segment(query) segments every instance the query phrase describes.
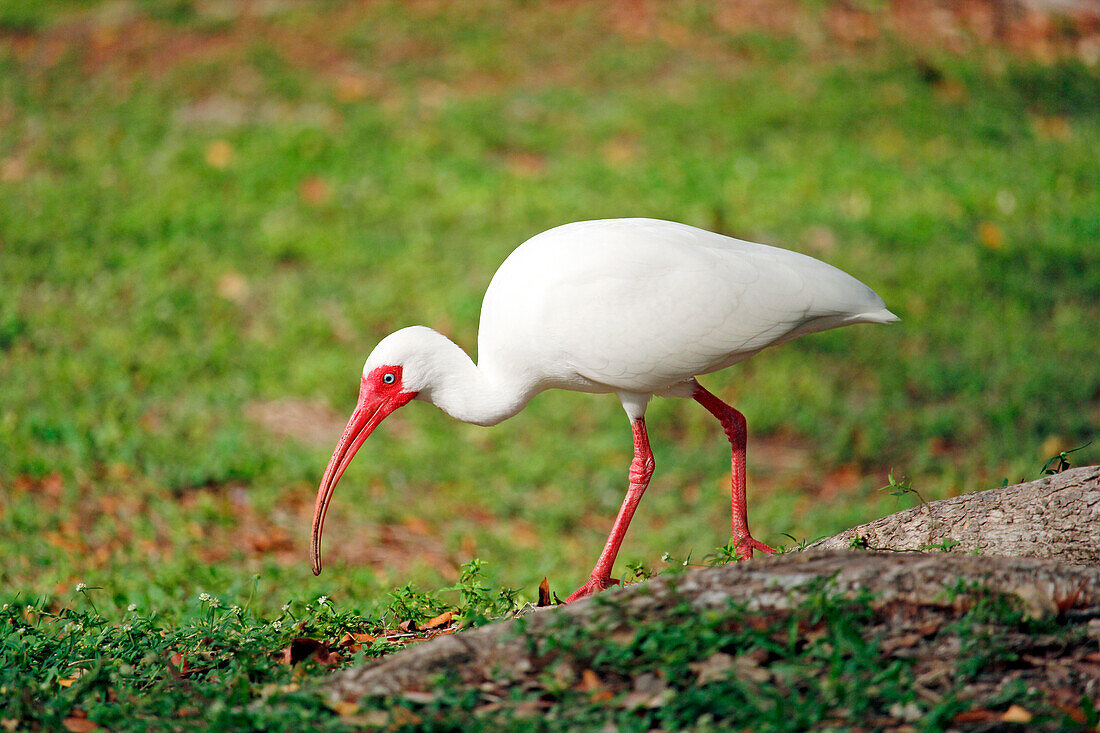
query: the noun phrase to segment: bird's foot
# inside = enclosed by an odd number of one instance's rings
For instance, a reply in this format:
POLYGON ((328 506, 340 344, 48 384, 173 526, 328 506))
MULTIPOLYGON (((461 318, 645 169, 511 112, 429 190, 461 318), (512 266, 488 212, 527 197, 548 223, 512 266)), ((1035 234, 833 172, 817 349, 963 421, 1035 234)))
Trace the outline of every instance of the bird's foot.
POLYGON ((746 533, 743 537, 735 539, 734 546, 741 556, 739 559, 751 559, 753 555, 755 549, 768 554, 775 554, 776 550, 765 544, 753 538, 746 533))
POLYGON ((580 588, 573 593, 566 599, 565 603, 571 603, 575 601, 592 595, 614 585, 618 585, 620 581, 616 579, 608 577, 599 577, 593 576, 580 588))

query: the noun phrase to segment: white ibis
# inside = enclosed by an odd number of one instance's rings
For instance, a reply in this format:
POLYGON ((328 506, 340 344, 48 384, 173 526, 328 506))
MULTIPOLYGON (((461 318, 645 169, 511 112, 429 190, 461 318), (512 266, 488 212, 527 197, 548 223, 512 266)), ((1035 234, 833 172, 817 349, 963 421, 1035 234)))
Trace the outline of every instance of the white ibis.
POLYGON ((729 367, 768 347, 806 334, 855 323, 890 323, 898 320, 874 291, 844 272, 807 255, 731 238, 682 224, 650 219, 613 219, 566 224, 532 237, 511 253, 493 277, 483 300, 478 339, 479 364, 445 336, 424 326, 406 327, 384 338, 365 361, 357 405, 335 449, 319 487, 312 525, 311 558, 314 574, 321 572, 320 541, 324 521, 334 488, 360 446, 386 416, 415 399, 429 401, 454 418, 479 425, 493 425, 517 414, 537 394, 550 388, 617 394, 630 420, 635 444, 626 497, 589 580, 568 598, 570 602, 616 584, 610 572, 628 526, 655 467, 643 415, 652 396, 693 398, 719 420, 732 446, 732 538, 743 556, 775 551, 752 537, 747 526, 745 465, 746 423, 744 416, 700 385, 695 377, 729 367))

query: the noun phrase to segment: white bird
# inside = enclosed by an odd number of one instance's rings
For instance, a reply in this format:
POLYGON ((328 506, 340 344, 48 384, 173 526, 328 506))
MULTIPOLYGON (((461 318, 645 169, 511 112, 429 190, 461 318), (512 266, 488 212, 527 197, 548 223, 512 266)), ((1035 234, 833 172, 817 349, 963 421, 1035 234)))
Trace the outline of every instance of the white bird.
POLYGON ((423 326, 406 327, 385 337, 370 354, 363 369, 358 402, 320 483, 312 525, 311 558, 314 574, 321 573, 320 537, 333 490, 359 447, 388 414, 415 399, 431 402, 454 418, 479 425, 493 425, 515 415, 538 393, 553 388, 618 395, 632 425, 634 448, 627 494, 590 579, 567 599, 573 601, 618 583, 609 575, 629 523, 655 467, 643 415, 652 396, 694 398, 720 421, 732 445, 732 540, 743 556, 751 557, 753 550, 774 551, 751 536, 747 525, 745 468, 746 422, 742 414, 702 387, 695 377, 727 368, 767 347, 807 334, 856 323, 889 323, 899 320, 873 290, 844 272, 807 255, 735 239, 682 224, 650 219, 612 219, 565 224, 528 239, 508 256, 493 277, 483 300, 478 339, 478 364, 444 335, 423 326))

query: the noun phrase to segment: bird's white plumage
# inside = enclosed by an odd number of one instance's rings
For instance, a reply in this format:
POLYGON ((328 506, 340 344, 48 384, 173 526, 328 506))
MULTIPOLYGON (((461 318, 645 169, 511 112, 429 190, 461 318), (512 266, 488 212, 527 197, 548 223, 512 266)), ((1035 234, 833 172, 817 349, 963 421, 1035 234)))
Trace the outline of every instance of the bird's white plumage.
POLYGON ((803 254, 734 239, 678 223, 647 219, 616 219, 567 224, 535 236, 516 249, 499 268, 485 295, 479 333, 479 363, 488 372, 521 372, 539 388, 558 387, 600 392, 661 393, 698 375, 725 368, 768 346, 799 335, 851 323, 896 321, 878 295, 847 273, 803 254))
POLYGON ((872 290, 844 272, 808 256, 778 248, 742 241, 682 224, 649 219, 616 219, 572 223, 544 232, 523 243, 502 263, 487 289, 482 308, 477 366, 461 349, 440 334, 422 326, 402 329, 384 338, 366 360, 364 376, 381 365, 403 365, 404 388, 463 421, 489 426, 515 414, 536 394, 550 388, 617 393, 631 418, 640 418, 651 395, 690 396, 693 378, 737 363, 764 348, 804 334, 855 323, 886 323, 898 320, 872 290))

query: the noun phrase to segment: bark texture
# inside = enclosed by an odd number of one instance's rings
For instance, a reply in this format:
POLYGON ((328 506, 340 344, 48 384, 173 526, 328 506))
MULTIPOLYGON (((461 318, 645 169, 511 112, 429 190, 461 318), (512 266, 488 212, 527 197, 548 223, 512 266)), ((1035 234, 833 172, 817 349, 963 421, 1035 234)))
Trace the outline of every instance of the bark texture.
POLYGON ((968 494, 932 502, 873 521, 812 544, 808 549, 848 549, 857 538, 871 549, 918 550, 949 541, 957 542, 951 552, 1003 556, 1049 558, 1076 564, 1100 564, 1100 465, 1066 471, 1030 482, 968 494))
MULTIPOLYGON (((1070 602, 1076 609, 1100 607, 1100 568, 1065 565, 1049 560, 1030 558, 985 558, 967 555, 834 551, 780 555, 727 566, 694 570, 679 576, 658 578, 570 604, 541 610, 525 616, 522 633, 513 620, 435 639, 386 658, 374 664, 336 673, 327 684, 334 699, 354 700, 364 695, 396 695, 430 688, 433 678, 445 672, 455 674, 467 685, 492 684, 500 675, 523 676, 548 663, 544 656, 533 656, 529 639, 550 635, 560 623, 608 625, 608 603, 615 605, 611 615, 628 628, 630 618, 658 618, 686 599, 697 610, 725 609, 732 600, 759 611, 782 611, 797 605, 811 593, 820 591, 820 580, 830 578, 830 592, 853 596, 865 590, 875 594, 877 607, 901 603, 950 608, 955 602, 945 590, 962 581, 1019 597, 1028 612, 1038 617, 1054 614, 1070 602)), ((606 632, 617 633, 613 622, 606 632)))

